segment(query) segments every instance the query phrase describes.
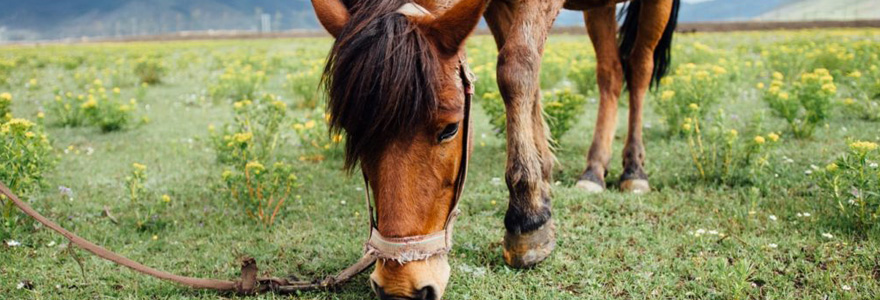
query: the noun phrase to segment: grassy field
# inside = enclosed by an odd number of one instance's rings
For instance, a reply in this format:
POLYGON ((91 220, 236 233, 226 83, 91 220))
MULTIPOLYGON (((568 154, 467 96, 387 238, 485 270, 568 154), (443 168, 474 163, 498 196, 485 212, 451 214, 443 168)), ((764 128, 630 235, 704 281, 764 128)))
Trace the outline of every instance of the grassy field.
MULTIPOLYGON (((690 62, 719 64, 731 74, 711 109, 723 108, 732 127, 744 128, 753 115, 765 113, 764 132, 777 132, 783 137, 768 155, 762 178, 722 181, 700 179, 691 160, 688 138, 672 134, 656 107, 660 95, 650 97, 646 114, 647 169, 655 191, 644 195, 623 194, 613 188, 600 195, 586 195, 573 186, 583 169, 597 109, 595 91, 574 91, 588 100, 571 128, 559 141, 553 198, 554 217, 559 231, 556 253, 533 270, 515 270, 504 265, 500 251, 508 192, 504 183, 505 143, 488 121, 486 101, 474 106, 475 147, 450 261, 453 272, 446 299, 541 299, 648 298, 743 299, 747 298, 870 299, 880 298, 880 233, 875 226, 859 230, 841 216, 837 205, 810 176, 845 152, 849 140, 880 141, 879 124, 852 116, 840 103, 852 91, 845 88, 845 75, 860 69, 867 77, 872 63, 877 67, 877 52, 858 52, 880 42, 879 30, 824 30, 818 31, 678 35, 674 57, 677 67, 690 62), (829 114, 811 138, 794 139, 785 121, 771 114, 756 84, 770 82, 779 48, 834 49, 831 44, 859 56, 832 71, 840 87, 829 114)), ((338 145, 317 152, 295 137, 279 147, 279 155, 290 158, 300 184, 271 227, 262 226, 231 200, 220 177, 226 168, 219 162, 209 129, 233 121, 232 102, 213 91, 229 68, 258 68, 266 78, 257 91, 277 94, 289 105, 290 117, 300 124, 316 119, 301 95, 290 91, 289 83, 300 76, 316 78, 330 39, 302 39, 9 47, 0 49, 0 60, 16 61, 0 91, 12 93, 12 115, 35 120, 42 110, 57 164, 28 198, 40 212, 86 238, 142 263, 178 274, 232 279, 238 277, 238 257, 254 256, 266 274, 304 278, 327 275, 350 264, 360 256, 367 230, 361 178, 344 174, 338 145), (108 90, 118 84, 123 99, 138 98, 131 122, 121 130, 104 133, 96 126, 59 126, 49 108, 57 92, 87 93, 80 76, 88 82, 100 77, 108 90), (163 203, 150 227, 137 226, 142 207, 132 201, 125 177, 131 176, 134 162, 146 166, 144 188, 149 201, 163 203), (131 71, 139 56, 161 60, 166 70, 161 83, 140 86, 131 71), (69 188, 73 194, 60 192, 60 187, 69 188), (114 77, 112 70, 126 73, 114 77)), ((76 250, 71 251, 62 237, 27 220, 6 221, 0 252, 0 296, 7 299, 212 299, 236 296, 197 291, 143 276, 76 250)), ((574 88, 566 74, 569 66, 592 63, 592 51, 586 36, 553 36, 547 48, 545 90, 574 88)), ((490 37, 480 36, 469 41, 472 66, 479 76, 480 93, 492 93, 491 71, 495 53, 490 37)), ((372 297, 365 273, 337 292, 314 292, 291 296, 296 299, 362 299, 372 297)), ((619 177, 627 108, 622 103, 610 178, 619 177)), ((786 70, 791 78, 812 66, 808 60, 801 69, 786 70)), ((250 299, 289 298, 261 294, 250 299)))

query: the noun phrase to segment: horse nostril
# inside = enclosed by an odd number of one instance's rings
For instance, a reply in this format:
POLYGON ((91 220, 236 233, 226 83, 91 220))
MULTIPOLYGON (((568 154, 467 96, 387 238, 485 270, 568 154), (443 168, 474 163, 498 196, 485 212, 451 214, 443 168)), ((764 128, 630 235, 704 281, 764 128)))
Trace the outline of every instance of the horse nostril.
POLYGON ((417 291, 413 298, 415 299, 422 300, 437 300, 437 295, 435 289, 431 286, 427 286, 417 291))

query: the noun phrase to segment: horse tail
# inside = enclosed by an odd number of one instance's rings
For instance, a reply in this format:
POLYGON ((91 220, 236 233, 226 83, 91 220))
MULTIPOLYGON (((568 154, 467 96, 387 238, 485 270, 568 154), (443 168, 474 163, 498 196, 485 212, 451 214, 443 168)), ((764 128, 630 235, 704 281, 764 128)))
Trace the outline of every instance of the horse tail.
MULTIPOLYGON (((619 45, 619 53, 626 78, 630 78, 629 57, 634 47, 639 25, 639 16, 642 4, 642 0, 633 0, 623 9, 624 13, 621 16, 624 20, 620 28, 618 37, 619 45)), ((673 0, 673 4, 670 17, 662 36, 658 44, 654 50, 653 60, 654 64, 651 83, 655 88, 667 73, 671 63, 671 48, 674 33, 677 25, 678 14, 681 0, 673 0)))

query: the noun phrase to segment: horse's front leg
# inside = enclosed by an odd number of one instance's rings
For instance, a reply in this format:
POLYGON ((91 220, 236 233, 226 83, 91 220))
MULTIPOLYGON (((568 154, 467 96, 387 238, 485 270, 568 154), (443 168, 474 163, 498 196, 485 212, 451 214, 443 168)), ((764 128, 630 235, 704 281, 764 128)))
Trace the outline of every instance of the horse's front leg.
POLYGON ((512 267, 531 267, 547 258, 555 247, 555 229, 551 217, 550 183, 554 158, 547 139, 547 128, 543 120, 540 99, 539 75, 544 43, 550 28, 562 5, 562 1, 530 0, 515 1, 493 1, 486 13, 486 19, 496 39, 499 49, 497 77, 500 91, 505 103, 507 115, 507 154, 506 181, 509 191, 509 203, 504 222, 506 229, 504 244, 504 261, 512 267))

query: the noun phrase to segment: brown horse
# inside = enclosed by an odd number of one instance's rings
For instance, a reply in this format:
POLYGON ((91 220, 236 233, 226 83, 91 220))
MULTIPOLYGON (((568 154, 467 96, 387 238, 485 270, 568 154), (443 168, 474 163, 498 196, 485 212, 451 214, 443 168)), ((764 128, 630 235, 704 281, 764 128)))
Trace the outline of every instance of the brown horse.
MULTIPOLYGON (((380 236, 391 238, 420 237, 444 230, 457 194, 460 163, 470 155, 466 142, 470 137, 466 124, 467 108, 463 61, 465 41, 484 15, 499 49, 497 79, 507 110, 507 146, 508 154, 506 178, 510 199, 505 221, 504 261, 514 267, 531 267, 548 257, 555 246, 554 226, 551 218, 550 185, 554 157, 547 140, 547 129, 542 116, 539 85, 539 73, 545 41, 556 17, 563 8, 584 11, 588 32, 597 54, 597 71, 601 104, 586 169, 577 185, 590 193, 604 190, 619 100, 625 78, 630 94, 629 133, 626 140, 620 188, 625 191, 646 192, 649 188, 644 166, 645 152, 642 140, 642 104, 649 86, 665 74, 678 0, 637 0, 631 3, 619 36, 616 15, 616 0, 311 0, 320 22, 336 39, 328 59, 324 80, 329 96, 328 108, 332 129, 346 134, 346 166, 350 170, 359 165, 373 192, 377 212, 376 228, 380 236)), ((450 268, 445 253, 414 260, 380 259, 370 277, 372 286, 381 299, 440 299, 448 282, 450 268)))

